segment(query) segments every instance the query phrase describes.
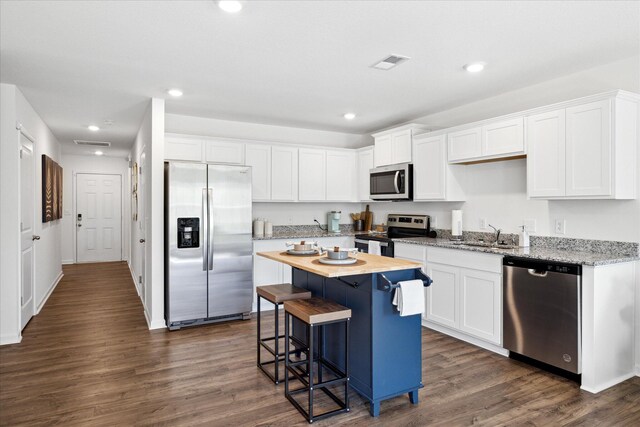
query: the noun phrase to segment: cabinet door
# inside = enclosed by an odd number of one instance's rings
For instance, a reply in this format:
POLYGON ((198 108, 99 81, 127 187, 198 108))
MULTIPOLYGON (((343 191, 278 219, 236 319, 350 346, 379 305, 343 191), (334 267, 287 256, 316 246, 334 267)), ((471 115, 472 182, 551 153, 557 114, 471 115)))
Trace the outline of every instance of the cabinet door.
POLYGON ((245 166, 252 166, 252 197, 253 201, 269 201, 271 198, 271 145, 247 144, 245 148, 245 166))
POLYGON ((566 109, 566 196, 608 196, 612 195, 611 164, 611 100, 604 100, 566 109))
POLYGON ((427 274, 434 282, 427 288, 426 297, 426 309, 425 318, 430 321, 452 328, 458 328, 458 306, 457 301, 459 276, 460 268, 429 262, 427 264, 427 274))
POLYGON ((502 297, 501 274, 460 268, 460 316, 459 329, 464 332, 501 346, 502 297))
POLYGON ((298 148, 273 146, 271 154, 271 199, 279 201, 293 201, 297 200, 298 188, 298 148))
POLYGON ((563 109, 527 117, 527 184, 529 197, 557 197, 565 195, 565 110, 563 109))
POLYGON ((482 131, 482 156, 488 156, 511 154, 524 154, 524 119, 520 117, 513 119, 507 120, 483 126, 482 131))
POLYGON ((386 135, 375 138, 374 153, 374 163, 376 167, 386 165, 393 164, 393 151, 391 135, 386 135))
POLYGON ((356 160, 355 153, 348 151, 326 151, 326 178, 327 182, 326 187, 326 200, 333 201, 354 201, 356 192, 356 182, 355 178, 356 166, 356 160))
POLYGON ((326 200, 326 151, 314 149, 299 149, 299 201, 322 201, 326 200))
POLYGON ((448 134, 448 161, 450 162, 463 161, 482 156, 481 143, 481 128, 478 127, 448 134))
POLYGON ((187 138, 165 135, 164 159, 169 160, 179 160, 202 161, 202 140, 191 138, 187 138))
POLYGON ((374 166, 374 155, 373 148, 358 152, 358 199, 361 201, 370 201, 370 171, 374 166))
POLYGON ((205 161, 215 163, 237 164, 241 165, 244 164, 244 144, 239 142, 229 141, 207 140, 205 142, 205 161))
POLYGON ((417 137, 413 142, 414 186, 414 200, 443 200, 446 196, 446 181, 445 168, 447 168, 445 147, 446 135, 431 137, 417 137))
POLYGON ((392 164, 403 163, 407 163, 412 161, 412 129, 408 129, 403 131, 392 133, 392 164))

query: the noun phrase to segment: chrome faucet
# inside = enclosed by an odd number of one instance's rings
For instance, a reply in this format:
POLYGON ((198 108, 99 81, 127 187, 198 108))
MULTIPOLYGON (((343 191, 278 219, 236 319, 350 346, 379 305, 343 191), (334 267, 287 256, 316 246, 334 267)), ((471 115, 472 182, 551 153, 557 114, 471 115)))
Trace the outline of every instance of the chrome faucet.
POLYGON ((501 231, 502 230, 495 227, 490 224, 489 223, 489 227, 493 228, 495 232, 495 244, 498 245, 499 243, 499 239, 501 231))

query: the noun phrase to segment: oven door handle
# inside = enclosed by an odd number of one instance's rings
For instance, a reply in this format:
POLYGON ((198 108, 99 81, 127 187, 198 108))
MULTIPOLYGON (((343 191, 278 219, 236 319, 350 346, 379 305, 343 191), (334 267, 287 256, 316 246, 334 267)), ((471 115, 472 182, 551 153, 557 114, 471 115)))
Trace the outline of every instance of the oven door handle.
MULTIPOLYGON (((358 243, 368 245, 368 242, 370 241, 365 240, 355 239, 355 243, 358 244, 358 243)), ((384 242, 380 242, 380 246, 383 247, 388 247, 389 245, 388 243, 384 242)))
POLYGON ((396 193, 396 194, 400 194, 399 183, 399 181, 400 171, 396 171, 394 179, 394 185, 396 193))

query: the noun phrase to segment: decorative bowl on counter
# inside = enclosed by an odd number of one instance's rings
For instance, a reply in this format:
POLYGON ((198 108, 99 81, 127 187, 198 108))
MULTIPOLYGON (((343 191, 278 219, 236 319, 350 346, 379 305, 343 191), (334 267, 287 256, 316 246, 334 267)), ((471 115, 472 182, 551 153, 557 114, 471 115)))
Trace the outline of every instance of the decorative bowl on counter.
POLYGON ((293 247, 293 250, 298 252, 302 252, 315 251, 318 249, 318 245, 316 241, 308 242, 303 240, 299 242, 286 242, 286 246, 289 247, 293 247))
POLYGON ((351 254, 353 258, 356 258, 358 253, 358 249, 354 248, 341 248, 337 246, 333 248, 323 248, 324 251, 326 251, 327 258, 334 260, 343 260, 348 259, 351 254))

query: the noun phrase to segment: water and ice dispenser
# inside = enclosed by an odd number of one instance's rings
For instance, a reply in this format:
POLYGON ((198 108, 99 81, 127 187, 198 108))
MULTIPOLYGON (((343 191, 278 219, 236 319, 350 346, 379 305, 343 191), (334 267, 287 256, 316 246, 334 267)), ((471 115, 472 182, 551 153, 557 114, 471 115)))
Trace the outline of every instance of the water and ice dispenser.
POLYGON ((199 243, 200 219, 197 217, 193 217, 189 218, 177 218, 177 248, 199 248, 199 243))

